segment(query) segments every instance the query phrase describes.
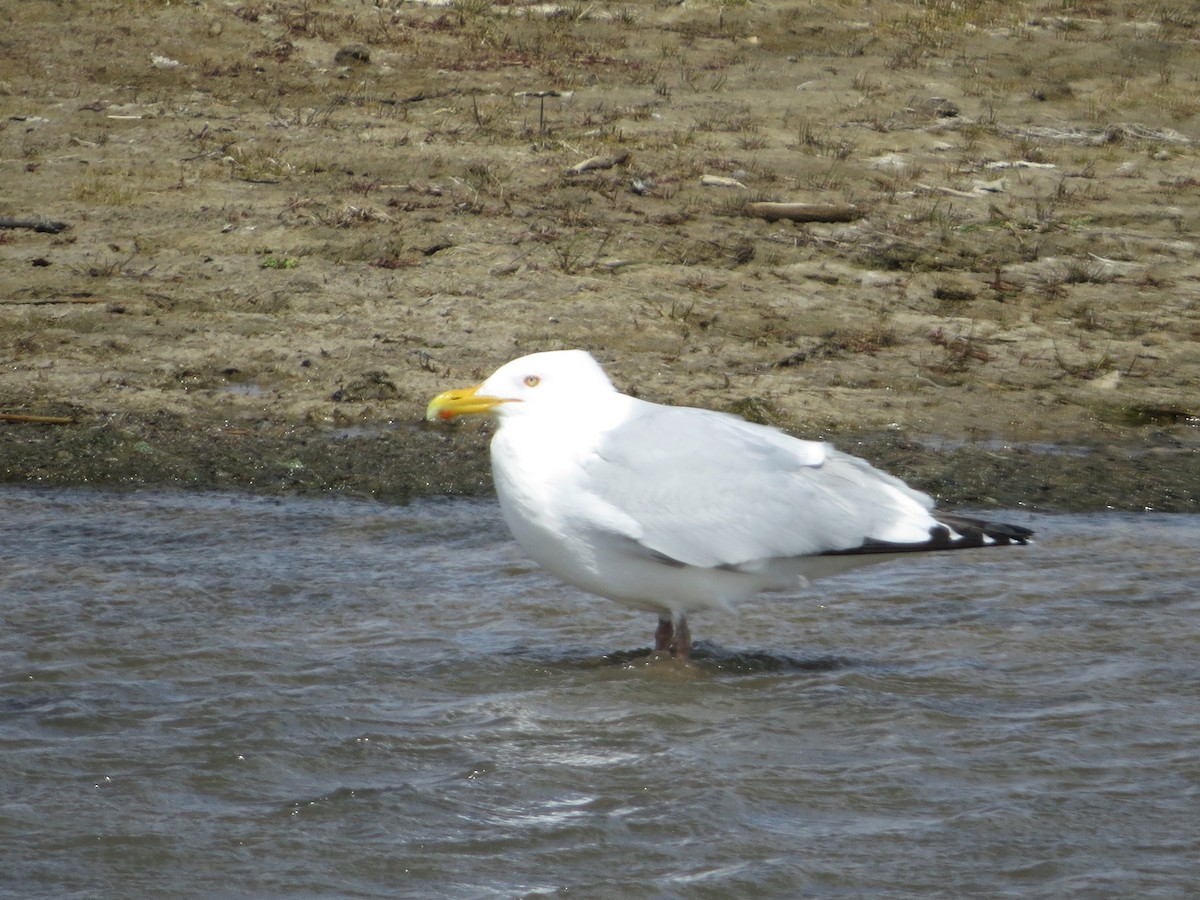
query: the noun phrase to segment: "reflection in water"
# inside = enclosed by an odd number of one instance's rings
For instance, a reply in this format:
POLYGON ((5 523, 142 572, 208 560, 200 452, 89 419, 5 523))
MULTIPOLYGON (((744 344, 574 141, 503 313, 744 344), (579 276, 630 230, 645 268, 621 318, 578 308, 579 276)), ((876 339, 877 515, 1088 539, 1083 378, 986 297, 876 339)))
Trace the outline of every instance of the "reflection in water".
POLYGON ((1136 516, 1036 517, 1040 543, 1017 552, 901 562, 821 583, 813 592, 756 600, 731 617, 699 617, 704 639, 691 663, 648 654, 646 618, 558 584, 531 566, 506 536, 493 503, 433 500, 402 508, 339 500, 280 500, 227 495, 120 494, 0 488, 0 864, 5 892, 24 897, 165 895, 512 896, 560 893, 584 896, 1187 895, 1195 881, 1194 824, 1200 770, 1199 579, 1191 564, 1200 535, 1197 517, 1136 516))

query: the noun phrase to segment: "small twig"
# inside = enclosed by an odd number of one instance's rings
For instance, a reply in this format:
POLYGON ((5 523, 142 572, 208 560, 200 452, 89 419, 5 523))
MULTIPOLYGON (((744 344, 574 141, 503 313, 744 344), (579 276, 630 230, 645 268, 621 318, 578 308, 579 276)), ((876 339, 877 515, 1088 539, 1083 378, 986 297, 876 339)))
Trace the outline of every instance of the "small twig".
POLYGON ((763 218, 769 221, 784 219, 800 222, 849 222, 862 216, 861 211, 853 205, 839 204, 823 204, 768 202, 753 202, 745 204, 743 210, 746 215, 763 218))
POLYGON ((25 414, 5 413, 0 413, 0 422, 19 423, 64 425, 73 424, 75 420, 71 417, 47 416, 25 414))
POLYGON ((0 301, 0 306, 72 304, 94 304, 106 302, 108 298, 87 294, 80 294, 55 297, 33 298, 24 300, 16 299, 0 301))
POLYGON ((451 96, 456 96, 463 93, 461 89, 452 88, 446 90, 427 93, 422 92, 401 98, 361 95, 363 96, 340 95, 333 98, 331 105, 351 105, 361 106, 372 103, 390 106, 397 106, 416 103, 451 96))
POLYGON ((746 186, 738 180, 730 177, 707 174, 701 176, 700 182, 702 186, 711 187, 720 187, 740 189, 746 190, 746 186))
POLYGON ((979 192, 964 191, 955 189, 945 186, 933 186, 917 183, 914 187, 919 191, 940 194, 955 197, 974 199, 980 196, 979 192))
POLYGON ((45 219, 21 219, 0 217, 0 228, 24 228, 31 229, 37 232, 55 234, 59 233, 71 227, 69 223, 45 219))
POLYGON ((613 156, 594 156, 566 169, 566 175, 578 175, 589 171, 607 169, 623 164, 629 159, 630 153, 626 151, 613 156))

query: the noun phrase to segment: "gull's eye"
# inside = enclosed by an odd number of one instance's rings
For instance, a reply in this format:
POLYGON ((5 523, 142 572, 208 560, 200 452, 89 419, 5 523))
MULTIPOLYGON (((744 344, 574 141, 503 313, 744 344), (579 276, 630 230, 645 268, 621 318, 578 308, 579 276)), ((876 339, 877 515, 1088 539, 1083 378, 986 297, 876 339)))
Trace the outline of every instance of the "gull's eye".
POLYGON ((525 386, 532 388, 538 386, 541 380, 539 376, 530 374, 523 379, 525 386))

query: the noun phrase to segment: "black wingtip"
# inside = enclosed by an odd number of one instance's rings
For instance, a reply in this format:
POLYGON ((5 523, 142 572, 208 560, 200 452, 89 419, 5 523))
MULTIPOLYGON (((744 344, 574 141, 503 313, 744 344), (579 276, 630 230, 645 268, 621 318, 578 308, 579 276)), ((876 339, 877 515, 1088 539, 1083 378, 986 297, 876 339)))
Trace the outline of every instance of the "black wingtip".
POLYGON ((858 547, 829 551, 822 555, 884 554, 931 552, 939 551, 1028 544, 1034 532, 1026 527, 936 511, 934 515, 939 524, 930 529, 928 541, 905 543, 884 541, 868 538, 858 547))
POLYGON ((953 530, 968 540, 977 540, 982 545, 1028 544, 1034 533, 1032 529, 1008 523, 997 522, 950 513, 935 512, 935 516, 939 522, 953 530))

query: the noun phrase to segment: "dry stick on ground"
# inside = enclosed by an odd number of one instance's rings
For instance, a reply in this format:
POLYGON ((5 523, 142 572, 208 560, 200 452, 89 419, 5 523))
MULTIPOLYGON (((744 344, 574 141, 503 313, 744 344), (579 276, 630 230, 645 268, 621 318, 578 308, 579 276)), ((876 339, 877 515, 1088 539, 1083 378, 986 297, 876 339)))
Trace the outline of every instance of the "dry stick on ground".
POLYGON ((107 302, 109 298, 90 295, 67 295, 69 296, 23 299, 0 300, 0 306, 29 306, 63 304, 95 304, 107 302))
POLYGON ((359 96, 347 95, 339 95, 333 99, 333 104, 341 104, 361 106, 369 104, 396 106, 421 102, 428 100, 460 95, 463 91, 457 88, 427 93, 422 92, 401 98, 363 95, 359 96))
POLYGON ((784 219, 800 222, 849 222, 862 216, 861 211, 853 205, 770 202, 748 202, 743 208, 745 215, 763 218, 769 221, 784 219))
POLYGON ((44 233, 56 234, 72 227, 68 223, 41 218, 33 219, 21 219, 0 217, 0 228, 25 228, 44 233))
POLYGON ((71 417, 49 416, 32 415, 28 414, 0 413, 0 422, 38 424, 47 424, 64 425, 73 424, 75 420, 71 417))
POLYGON ((589 158, 565 170, 567 175, 577 175, 594 170, 609 169, 625 163, 630 157, 630 152, 623 152, 614 156, 597 156, 589 158))
POLYGON ((709 187, 720 187, 740 189, 745 190, 746 186, 740 181, 734 178, 709 174, 701 175, 700 182, 702 186, 709 187))

